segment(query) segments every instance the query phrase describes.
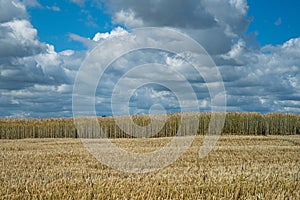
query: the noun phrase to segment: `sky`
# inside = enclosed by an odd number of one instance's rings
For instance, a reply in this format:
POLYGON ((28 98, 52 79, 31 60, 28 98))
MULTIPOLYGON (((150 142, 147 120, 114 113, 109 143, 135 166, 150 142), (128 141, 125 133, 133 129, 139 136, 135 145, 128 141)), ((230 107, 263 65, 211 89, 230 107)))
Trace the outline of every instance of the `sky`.
MULTIPOLYGON (((227 99, 227 111, 242 112, 255 112, 266 113, 271 112, 300 113, 300 37, 299 14, 300 2, 295 0, 280 1, 230 0, 189 0, 185 1, 161 0, 148 1, 118 0, 0 0, 0 117, 73 117, 72 100, 73 88, 80 66, 86 57, 95 47, 104 45, 106 41, 115 41, 129 34, 135 28, 149 27, 170 28, 187 35, 202 45, 213 60, 222 77, 227 99)), ((127 106, 130 114, 149 113, 155 104, 163 106, 166 112, 181 112, 176 92, 185 92, 178 90, 174 91, 159 84, 148 84, 135 88, 131 88, 135 83, 151 81, 153 77, 168 76, 159 70, 155 71, 155 67, 126 76, 133 66, 150 63, 158 63, 168 66, 170 70, 175 69, 183 75, 191 86, 196 96, 198 107, 196 111, 212 111, 212 101, 202 77, 197 76, 187 63, 169 52, 148 50, 130 53, 116 60, 106 71, 99 81, 95 96, 95 109, 97 115, 112 115, 112 94, 117 83, 125 76, 127 81, 121 90, 132 91, 129 102, 119 101, 127 106)), ((165 36, 163 31, 154 37, 161 45, 165 36)), ((110 47, 102 51, 109 55, 113 55, 110 47)), ((172 83, 180 88, 181 82, 176 80, 172 83)), ((192 101, 186 97, 185 102, 192 101)))

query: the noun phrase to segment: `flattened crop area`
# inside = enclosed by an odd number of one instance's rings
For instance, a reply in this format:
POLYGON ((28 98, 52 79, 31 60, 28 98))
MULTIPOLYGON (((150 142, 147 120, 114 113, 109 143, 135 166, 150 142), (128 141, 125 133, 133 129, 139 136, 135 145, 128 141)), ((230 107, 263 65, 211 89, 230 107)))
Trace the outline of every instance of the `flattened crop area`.
MULTIPOLYGON (((156 172, 140 174, 131 174, 115 170, 100 163, 86 150, 79 139, 36 139, 0 140, 0 196, 5 199, 43 198, 64 199, 168 199, 280 199, 288 198, 293 199, 300 199, 300 135, 292 135, 288 136, 221 136, 214 149, 204 158, 198 158, 198 152, 203 140, 203 136, 197 136, 189 150, 174 163, 156 172)), ((152 139, 111 139, 113 143, 127 151, 138 152, 150 152, 160 149, 169 142, 171 138, 154 138, 152 139)))

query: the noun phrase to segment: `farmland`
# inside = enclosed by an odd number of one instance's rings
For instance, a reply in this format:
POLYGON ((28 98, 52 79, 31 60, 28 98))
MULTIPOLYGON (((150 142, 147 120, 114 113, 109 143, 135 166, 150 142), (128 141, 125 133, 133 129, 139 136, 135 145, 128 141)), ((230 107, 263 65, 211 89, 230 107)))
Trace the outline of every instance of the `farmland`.
MULTIPOLYGON (((189 149, 178 159, 169 165, 157 171, 149 173, 128 173, 116 170, 99 162, 84 146, 79 136, 72 118, 48 119, 16 119, 6 118, 0 119, 0 171, 0 196, 4 199, 300 199, 300 117, 296 114, 273 113, 264 115, 257 113, 227 113, 225 123, 221 135, 212 151, 205 158, 200 158, 198 152, 204 141, 205 135, 208 131, 211 117, 210 113, 189 113, 189 117, 198 119, 197 135, 189 149)), ((181 138, 188 136, 194 127, 186 124, 179 129, 181 122, 180 113, 167 115, 167 120, 163 127, 157 133, 148 138, 143 138, 147 132, 157 127, 150 123, 150 116, 146 115, 130 116, 134 122, 144 128, 146 133, 140 134, 128 123, 129 116, 111 117, 102 117, 96 118, 106 136, 114 144, 127 152, 142 153, 148 153, 161 149, 168 144, 180 129, 181 138), (121 122, 121 126, 132 133, 126 133, 115 122, 116 117, 121 122)), ((82 125, 83 137, 93 135, 96 129, 89 124, 90 117, 81 118, 82 125)))
MULTIPOLYGON (((103 165, 90 155, 78 139, 66 138, 29 139, 13 140, 0 140, 1 156, 0 167, 1 171, 0 178, 0 196, 5 199, 58 199, 171 199, 300 199, 300 135, 268 136, 221 136, 215 147, 207 157, 200 159, 197 152, 203 141, 203 136, 197 136, 189 150, 174 163, 156 172, 141 174, 131 174, 115 170, 103 165)), ((162 138, 138 139, 111 139, 115 144, 128 151, 139 152, 152 151, 160 148, 168 142, 170 138, 160 137, 162 138)))

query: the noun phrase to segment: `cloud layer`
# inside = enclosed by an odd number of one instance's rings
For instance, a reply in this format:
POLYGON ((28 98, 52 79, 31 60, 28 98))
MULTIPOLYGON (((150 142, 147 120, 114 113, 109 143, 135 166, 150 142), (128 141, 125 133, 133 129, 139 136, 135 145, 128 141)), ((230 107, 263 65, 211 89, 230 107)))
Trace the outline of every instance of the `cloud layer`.
MULTIPOLYGON (((68 50, 57 53, 53 45, 41 42, 38 38, 38 30, 32 25, 24 3, 18 1, 0 0, 0 97, 1 117, 72 117, 72 96, 73 86, 77 71, 88 52, 97 45, 101 45, 108 40, 112 41, 130 34, 131 28, 148 26, 163 27, 169 27, 189 35, 202 45, 212 57, 222 75, 227 95, 228 111, 288 112, 300 113, 300 38, 292 38, 284 43, 276 46, 270 45, 259 47, 252 46, 245 32, 251 21, 247 16, 248 6, 246 0, 199 0, 177 1, 170 0, 160 1, 129 1, 119 0, 115 1, 103 0, 112 17, 113 22, 127 28, 118 27, 107 33, 96 33, 90 39, 71 33, 70 38, 81 42, 89 46, 89 51, 80 51, 68 50)), ((163 64, 181 73, 191 84, 197 96, 199 106, 201 111, 210 111, 211 100, 203 77, 198 77, 189 64, 177 55, 162 51, 144 50, 130 53, 116 60, 108 69, 100 81, 96 94, 96 101, 97 114, 111 115, 111 96, 114 88, 122 76, 135 66, 144 64, 153 63, 163 64)), ((147 84, 133 91, 131 100, 128 105, 131 113, 148 113, 152 105, 162 104, 168 112, 179 111, 178 99, 170 89, 156 84, 147 84)), ((131 91, 130 87, 135 81, 148 80, 161 76, 162 72, 148 70, 126 77, 127 82, 123 85, 126 91, 131 91)), ((72 0, 79 6, 84 6, 87 2, 83 0, 72 0)), ((155 43, 164 42, 159 37, 154 41, 148 41, 155 43)), ((176 82, 180 91, 180 82, 176 82)), ((165 32, 160 32, 162 39, 165 32)), ((117 52, 106 52, 113 55, 117 52)))

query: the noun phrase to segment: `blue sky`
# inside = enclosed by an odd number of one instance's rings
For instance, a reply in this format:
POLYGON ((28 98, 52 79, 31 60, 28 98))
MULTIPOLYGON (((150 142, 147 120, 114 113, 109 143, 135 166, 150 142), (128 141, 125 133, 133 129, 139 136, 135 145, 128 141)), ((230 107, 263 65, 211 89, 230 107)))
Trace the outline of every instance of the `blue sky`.
POLYGON ((300 30, 299 21, 299 15, 300 1, 290 0, 283 1, 281 0, 274 0, 271 2, 266 0, 258 1, 252 0, 248 0, 249 9, 248 16, 253 17, 253 21, 250 23, 248 32, 257 32, 256 40, 262 45, 273 44, 271 45, 281 44, 290 39, 291 38, 299 37, 300 30))
MULTIPOLYGON (((30 16, 30 20, 33 25, 38 31, 38 35, 41 41, 49 43, 54 45, 57 51, 72 49, 80 50, 86 48, 80 43, 72 41, 69 37, 69 33, 74 33, 84 37, 93 37, 94 34, 98 32, 108 32, 113 28, 121 24, 114 24, 108 11, 104 3, 99 3, 99 5, 88 1, 80 6, 70 1, 55 1, 43 0, 38 3, 43 7, 29 7, 28 12, 30 16)), ((253 33, 257 34, 256 39, 261 45, 265 45, 270 44, 274 45, 283 43, 291 38, 298 37, 300 32, 299 19, 299 15, 300 1, 288 0, 283 3, 281 0, 274 0, 270 6, 270 2, 265 0, 261 1, 250 0, 248 2, 249 8, 248 15, 252 20, 246 33, 248 34, 253 33)))
POLYGON ((53 44, 58 52, 67 49, 77 49, 75 50, 85 49, 81 43, 75 42, 69 38, 69 34, 74 33, 84 37, 92 37, 95 33, 100 32, 105 32, 110 31, 113 27, 111 20, 111 16, 105 12, 105 6, 101 4, 102 5, 93 5, 86 3, 85 6, 80 6, 70 1, 42 1, 38 3, 42 6, 28 8, 28 11, 31 17, 31 21, 34 27, 36 27, 39 31, 39 37, 41 41, 53 44))
MULTIPOLYGON (((226 92, 228 111, 253 112, 283 112, 300 113, 300 37, 299 14, 300 2, 293 0, 280 1, 228 0, 217 0, 213 1, 201 0, 176 1, 170 0, 161 1, 107 0, 63 0, 59 1, 43 0, 0 0, 0 117, 72 117, 72 97, 73 87, 77 73, 88 52, 107 40, 115 40, 124 36, 134 28, 147 27, 168 27, 186 34, 193 38, 203 46, 211 56, 222 76, 226 92)), ((98 115, 111 115, 111 96, 114 86, 126 71, 139 64, 155 62, 178 68, 191 84, 197 97, 200 111, 210 111, 211 101, 206 87, 201 77, 195 78, 187 65, 178 60, 176 56, 163 52, 154 53, 150 51, 126 56, 116 61, 101 80, 96 93, 96 109, 98 115)), ((148 113, 152 105, 162 104, 168 112, 181 111, 174 93, 167 88, 156 85, 148 85, 136 89, 131 98, 129 109, 131 113, 148 113)), ((123 87, 124 91, 130 91, 130 84, 123 87)), ((151 80, 141 72, 140 77, 151 80)), ((134 77, 128 81, 137 81, 134 77)), ((157 76, 162 75, 157 72, 157 76)))

